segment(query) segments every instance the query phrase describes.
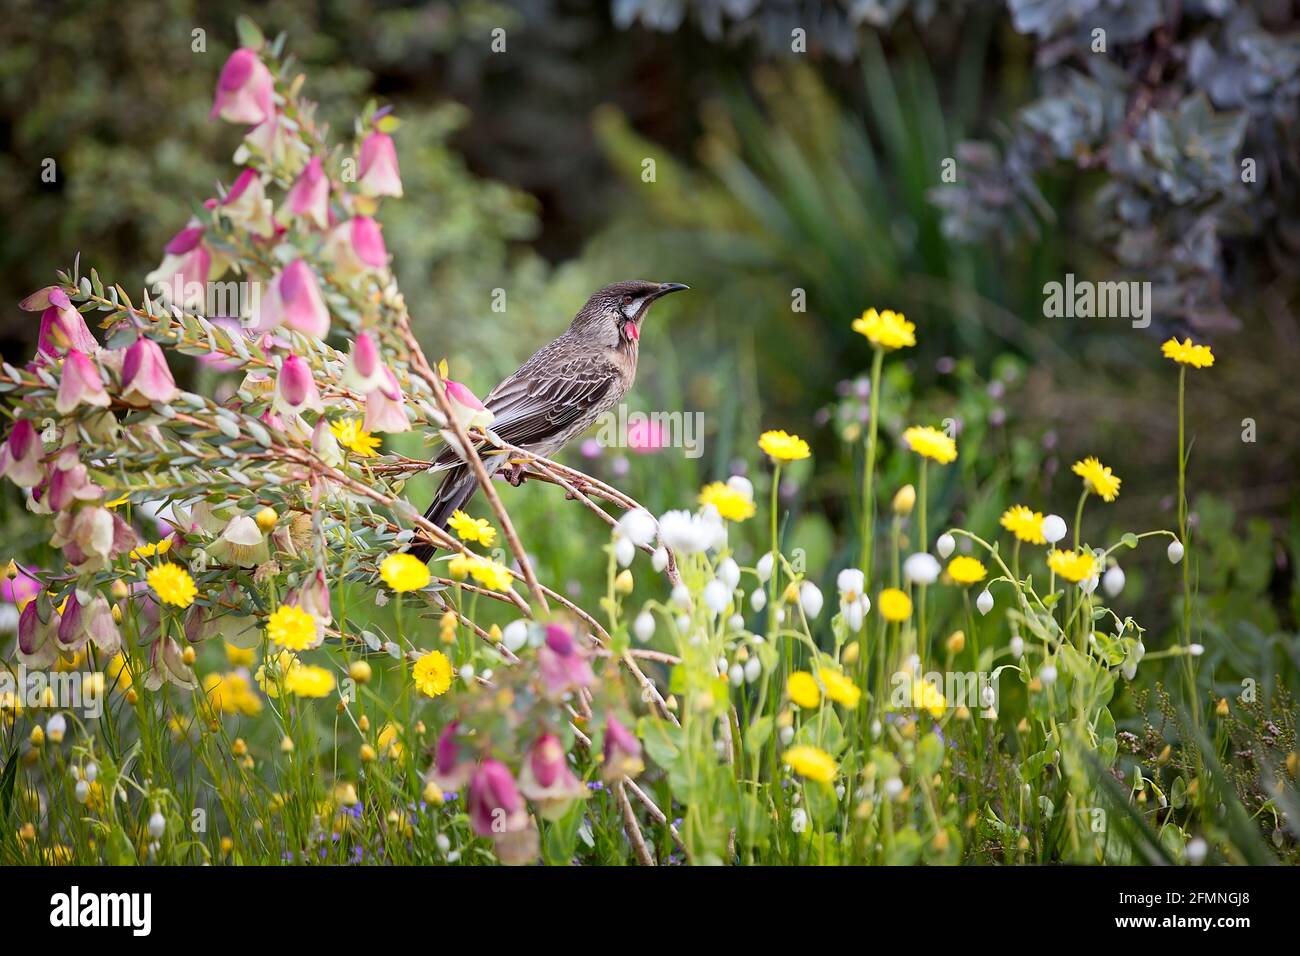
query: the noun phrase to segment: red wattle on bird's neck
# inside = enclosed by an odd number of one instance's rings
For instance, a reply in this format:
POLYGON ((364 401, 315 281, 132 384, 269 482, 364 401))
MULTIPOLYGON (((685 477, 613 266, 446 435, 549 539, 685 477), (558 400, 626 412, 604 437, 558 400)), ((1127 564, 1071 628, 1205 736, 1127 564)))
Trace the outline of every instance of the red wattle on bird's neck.
POLYGON ((628 322, 625 326, 625 333, 629 340, 634 342, 639 340, 639 328, 635 322, 628 322))

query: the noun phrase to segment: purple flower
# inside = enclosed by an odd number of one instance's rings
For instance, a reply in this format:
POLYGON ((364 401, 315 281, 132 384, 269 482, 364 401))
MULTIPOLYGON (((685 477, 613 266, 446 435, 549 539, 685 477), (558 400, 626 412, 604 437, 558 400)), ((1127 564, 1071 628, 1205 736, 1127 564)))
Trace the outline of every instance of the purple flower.
POLYGON ((74 589, 64 608, 57 634, 59 649, 69 652, 77 651, 92 641, 99 650, 110 656, 117 653, 121 646, 121 636, 108 601, 102 594, 96 593, 86 607, 81 604, 74 589))
POLYGON ((611 713, 607 718, 603 750, 602 774, 606 781, 614 781, 625 776, 634 777, 645 768, 641 756, 641 746, 635 735, 630 731, 611 713))
POLYGON ((548 696, 557 700, 570 691, 589 686, 594 682, 594 675, 584 653, 579 649, 570 630, 561 624, 547 625, 545 644, 540 648, 538 657, 540 674, 548 696))
POLYGON ((45 469, 42 462, 44 451, 39 434, 28 419, 17 419, 0 451, 0 474, 7 477, 20 487, 33 488, 45 478, 45 469))
POLYGON ((19 661, 28 668, 41 669, 51 666, 59 656, 56 639, 60 618, 45 593, 41 592, 24 607, 19 620, 16 650, 19 661))
POLYGON ((520 776, 520 788, 524 795, 538 804, 541 815, 546 819, 555 820, 563 816, 577 799, 584 799, 587 795, 587 790, 570 768, 565 751, 558 737, 552 734, 544 734, 534 744, 526 756, 520 776))
POLYGON ((467 750, 458 739, 461 728, 459 722, 452 722, 445 727, 439 737, 436 745, 434 762, 426 774, 426 779, 430 780, 445 793, 462 787, 470 778, 474 771, 474 764, 467 750))
POLYGON ((528 820, 525 802, 508 768, 497 760, 487 759, 482 762, 474 772, 469 788, 468 811, 473 829, 479 836, 496 836, 525 827, 528 820))

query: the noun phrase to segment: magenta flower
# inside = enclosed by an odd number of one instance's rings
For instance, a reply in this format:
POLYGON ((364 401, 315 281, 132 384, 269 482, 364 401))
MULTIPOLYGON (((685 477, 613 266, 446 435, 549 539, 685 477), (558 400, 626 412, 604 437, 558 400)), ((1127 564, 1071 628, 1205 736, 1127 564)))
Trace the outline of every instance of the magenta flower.
POLYGON ((218 212, 234 225, 262 238, 270 238, 275 235, 276 227, 272 216, 273 204, 266 196, 263 182, 259 173, 252 169, 246 169, 237 178, 218 208, 218 212))
POLYGON ((121 636, 108 601, 102 594, 96 593, 87 607, 80 604, 75 589, 64 608, 57 634, 59 649, 65 652, 79 651, 88 642, 93 642, 98 649, 108 655, 116 654, 121 648, 121 636))
POLYGON ((648 419, 639 419, 628 424, 626 431, 626 443, 628 447, 639 453, 653 453, 665 447, 667 443, 662 426, 648 419))
POLYGON ((55 403, 56 411, 65 416, 82 404, 98 407, 107 407, 110 403, 110 398, 105 390, 103 381, 95 364, 87 355, 75 350, 70 350, 65 360, 60 384, 55 403))
POLYGON ((53 665, 58 656, 56 637, 60 621, 59 615, 45 594, 41 593, 34 599, 28 602, 21 613, 19 619, 16 653, 19 660, 24 666, 34 669, 43 669, 53 665))
POLYGON ((392 138, 384 133, 376 131, 369 134, 362 144, 360 157, 358 186, 363 195, 401 197, 403 193, 395 147, 392 138))
POLYGON ((445 390, 454 414, 464 428, 469 429, 475 427, 484 428, 491 424, 494 414, 465 386, 449 379, 444 381, 445 390))
MULTIPOLYGON (((296 161, 301 157, 296 151, 296 134, 286 126, 283 116, 277 111, 272 111, 266 120, 249 131, 244 140, 245 147, 264 158, 272 167, 282 167, 292 159, 296 161)), ((241 153, 236 152, 237 160, 242 161, 241 153)))
POLYGON ((546 629, 545 643, 539 650, 539 670, 547 695, 556 701, 571 691, 590 686, 594 681, 594 675, 584 653, 578 646, 570 630, 559 624, 549 624, 546 629))
POLYGON ((469 749, 458 740, 461 725, 457 722, 451 722, 444 728, 437 741, 434 760, 425 777, 444 791, 457 791, 471 778, 475 768, 469 749))
POLYGON ((28 419, 17 419, 4 444, 0 449, 0 475, 7 477, 21 488, 33 488, 45 478, 45 469, 42 461, 44 453, 43 445, 38 432, 28 419))
POLYGON ((409 430, 411 426, 403 407, 404 400, 398 383, 391 370, 384 368, 385 378, 383 385, 365 395, 365 416, 362 428, 369 432, 384 432, 395 433, 409 430))
POLYGON ((80 501, 94 501, 103 497, 103 489, 90 480, 85 465, 73 458, 69 461, 65 459, 66 449, 51 467, 44 490, 46 496, 41 500, 54 512, 61 512, 70 508, 80 501))
MULTIPOLYGON (((206 305, 206 286, 209 279, 215 278, 213 257, 203 241, 203 227, 193 221, 174 236, 164 249, 164 257, 159 266, 145 277, 146 284, 167 301, 183 308, 203 309, 206 305)), ((224 265, 215 274, 224 271, 224 265)))
POLYGON ((259 330, 270 330, 282 326, 319 338, 325 338, 330 328, 330 316, 321 294, 315 275, 305 261, 300 258, 289 264, 272 280, 262 303, 259 330))
POLYGON ((471 825, 479 836, 497 836, 527 828, 529 820, 525 802, 508 768, 497 760, 487 759, 482 762, 474 773, 470 786, 467 804, 471 825))
POLYGON ((550 820, 558 819, 566 814, 575 800, 587 798, 588 790, 570 768, 565 751, 558 737, 552 734, 545 734, 536 741, 526 756, 520 776, 520 789, 525 796, 536 803, 542 816, 550 820))
POLYGON ((51 285, 38 290, 20 301, 19 308, 24 311, 33 312, 42 312, 51 306, 49 295, 54 291, 60 289, 60 286, 51 285))
POLYGON ((164 404, 173 400, 179 391, 161 349, 156 342, 142 335, 126 351, 122 366, 122 385, 121 400, 134 406, 142 407, 154 402, 164 404))
POLYGON ((275 397, 275 405, 278 411, 296 414, 306 409, 322 412, 324 408, 318 388, 309 365, 303 358, 296 354, 290 354, 284 361, 277 375, 275 397))
POLYGON ((607 716, 603 752, 602 775, 606 781, 612 782, 625 776, 634 777, 644 769, 639 740, 612 713, 607 716))
POLYGON ((320 157, 313 157, 307 165, 287 194, 279 215, 280 220, 286 222, 294 217, 305 218, 321 229, 327 228, 328 224, 330 183, 323 170, 320 157))
POLYGON ((337 274, 345 280, 350 281, 362 275, 378 273, 387 265, 387 251, 379 226, 373 218, 366 216, 357 216, 332 228, 325 249, 325 256, 333 262, 337 274))
POLYGON ((230 123, 260 124, 273 114, 272 98, 274 87, 274 80, 268 69, 253 50, 242 48, 232 53, 223 67, 219 79, 210 118, 218 117, 230 123))
POLYGON ((66 293, 60 288, 54 287, 48 291, 49 307, 43 312, 38 337, 38 351, 50 357, 61 356, 71 349, 92 355, 98 350, 99 344, 87 326, 83 316, 71 303, 66 293))
POLYGON ((383 364, 377 344, 369 333, 361 332, 352 343, 349 362, 344 374, 344 381, 351 388, 362 393, 368 393, 386 385, 388 381, 388 370, 383 364))

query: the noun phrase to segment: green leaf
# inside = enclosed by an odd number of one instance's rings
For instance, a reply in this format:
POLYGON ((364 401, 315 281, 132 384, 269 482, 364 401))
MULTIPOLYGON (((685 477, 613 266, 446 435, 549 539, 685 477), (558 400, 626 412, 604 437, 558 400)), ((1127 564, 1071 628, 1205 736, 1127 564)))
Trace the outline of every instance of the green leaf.
POLYGON ((0 772, 0 821, 8 830, 13 806, 13 797, 15 789, 18 763, 18 750, 16 744, 6 758, 3 768, 0 772))
POLYGON ((743 734, 743 744, 746 754, 753 756, 759 754, 769 738, 774 724, 773 716, 765 715, 754 721, 743 734))
POLYGON ((944 744, 934 732, 928 734, 918 743, 913 768, 916 775, 922 778, 928 778, 938 771, 942 765, 944 754, 944 744))
POLYGON ((261 30, 253 20, 246 16, 240 15, 235 22, 240 45, 242 47, 258 51, 265 43, 265 38, 261 30))

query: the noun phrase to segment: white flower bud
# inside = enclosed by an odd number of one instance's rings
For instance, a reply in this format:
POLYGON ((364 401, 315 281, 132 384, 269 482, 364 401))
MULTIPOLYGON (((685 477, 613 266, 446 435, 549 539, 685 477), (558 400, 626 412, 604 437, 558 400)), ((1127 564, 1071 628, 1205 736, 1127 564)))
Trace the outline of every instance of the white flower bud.
POLYGON ((91 762, 85 766, 83 773, 84 779, 92 783, 97 779, 98 771, 97 763, 91 762))
POLYGON ((1208 846, 1205 840, 1198 836, 1188 841, 1185 847, 1185 856, 1188 863, 1195 866, 1203 863, 1207 856, 1208 852, 1208 846))
POLYGON ((1019 660, 1023 654, 1024 650, 1024 643, 1023 638, 1018 635, 1013 635, 1009 642, 1008 648, 1011 655, 1015 660, 1019 660))
POLYGON ((760 581, 767 582, 770 578, 772 573, 774 560, 771 551, 761 557, 757 563, 756 568, 756 572, 760 581))
POLYGON ((166 820, 160 812, 155 810, 149 819, 147 824, 148 832, 155 840, 161 839, 166 830, 166 820))
POLYGON ((738 564, 731 558, 727 557, 718 565, 717 574, 718 579, 724 582, 730 590, 735 590, 739 585, 741 574, 738 564))
POLYGON ((1167 552, 1168 560, 1173 564, 1178 564, 1184 556, 1185 550, 1181 541, 1175 539, 1168 545, 1167 552))
POLYGON ((654 635, 656 626, 654 617, 649 611, 642 611, 635 619, 633 623, 633 631, 634 635, 639 642, 644 643, 648 642, 654 635))
POLYGON ((734 664, 728 671, 730 683, 734 687, 740 687, 744 681, 744 669, 742 665, 738 664, 734 664))
POLYGON ((954 537, 950 534, 946 532, 939 536, 936 542, 936 550, 941 558, 946 559, 952 554, 955 548, 956 544, 954 537))
POLYGON ((1054 514, 1049 514, 1043 519, 1042 532, 1046 542, 1053 544, 1064 538, 1067 532, 1067 526, 1063 518, 1054 514))
POLYGON ((885 780, 883 789, 887 798, 891 799, 895 799, 902 793, 904 786, 900 778, 893 776, 885 780))
POLYGON ((747 683, 752 683, 758 679, 762 673, 762 662, 756 654, 750 657, 746 662, 744 666, 744 676, 747 683))
POLYGON ((88 801, 90 794, 90 783, 84 780, 81 780, 76 783, 74 794, 78 803, 84 804, 88 801))
POLYGON ((806 580, 801 586, 799 594, 801 607, 807 618, 814 619, 819 615, 823 607, 824 599, 821 591, 816 585, 806 580))
POLYGON ((640 547, 652 543, 657 533, 657 524, 649 512, 642 508, 636 508, 625 513, 619 521, 616 527, 616 534, 627 540, 635 547, 640 547))
POLYGON ((994 608, 994 599, 989 590, 985 588, 978 596, 976 602, 976 607, 982 615, 986 615, 994 608))
POLYGON ((1194 657, 1200 657, 1204 652, 1204 645, 1197 643, 1193 643, 1188 646, 1188 653, 1194 657))
POLYGON ((664 571, 668 563, 668 552, 664 547, 659 547, 653 552, 651 560, 652 566, 656 573, 660 573, 664 571))
POLYGON ((1102 579, 1102 586, 1107 596, 1113 598, 1120 594, 1124 587, 1126 580, 1125 574, 1119 565, 1114 565, 1107 570, 1102 579))
POLYGON ((715 615, 722 614, 727 608, 731 601, 731 590, 721 581, 715 578, 704 587, 703 597, 705 604, 715 615))
POLYGON ((671 595, 671 601, 679 607, 685 609, 689 609, 691 605, 691 598, 689 590, 683 584, 678 584, 673 589, 671 595))
POLYGON ((745 622, 744 618, 741 614, 735 613, 728 620, 728 628, 733 631, 743 631, 745 627, 745 622))
POLYGON ((629 566, 635 557, 636 551, 636 546, 629 538, 620 536, 616 538, 614 545, 615 558, 619 566, 625 568, 629 566))
POLYGON ((1050 686, 1057 680, 1057 670, 1055 666, 1051 664, 1046 664, 1040 669, 1039 678, 1044 686, 1050 686))
POLYGON ((783 746, 788 746, 793 739, 795 731, 793 727, 788 726, 780 728, 779 738, 783 746))
POLYGON ((47 740, 53 743, 61 743, 66 733, 67 726, 66 719, 62 713, 56 713, 48 719, 45 729, 45 735, 47 740))
POLYGON ((729 478, 726 483, 730 488, 738 492, 748 499, 752 500, 754 495, 754 489, 751 481, 744 476, 738 475, 734 475, 729 478))
POLYGON ((520 651, 528 640, 528 625, 524 620, 520 619, 511 622, 504 629, 502 633, 502 643, 512 653, 520 651))
POLYGON ((903 563, 902 572, 905 580, 911 583, 921 585, 931 585, 937 580, 941 572, 941 565, 933 556, 926 552, 918 552, 907 557, 903 563))
POLYGON ((444 833, 439 833, 435 838, 435 842, 440 852, 446 854, 449 850, 451 846, 450 840, 444 833))
POLYGON ((765 608, 767 601, 767 594, 761 587, 754 590, 751 595, 750 602, 752 609, 756 612, 760 612, 765 608))
POLYGON ((1099 577, 1095 574, 1080 582, 1079 586, 1085 595, 1091 595, 1096 589, 1099 583, 1099 577))

